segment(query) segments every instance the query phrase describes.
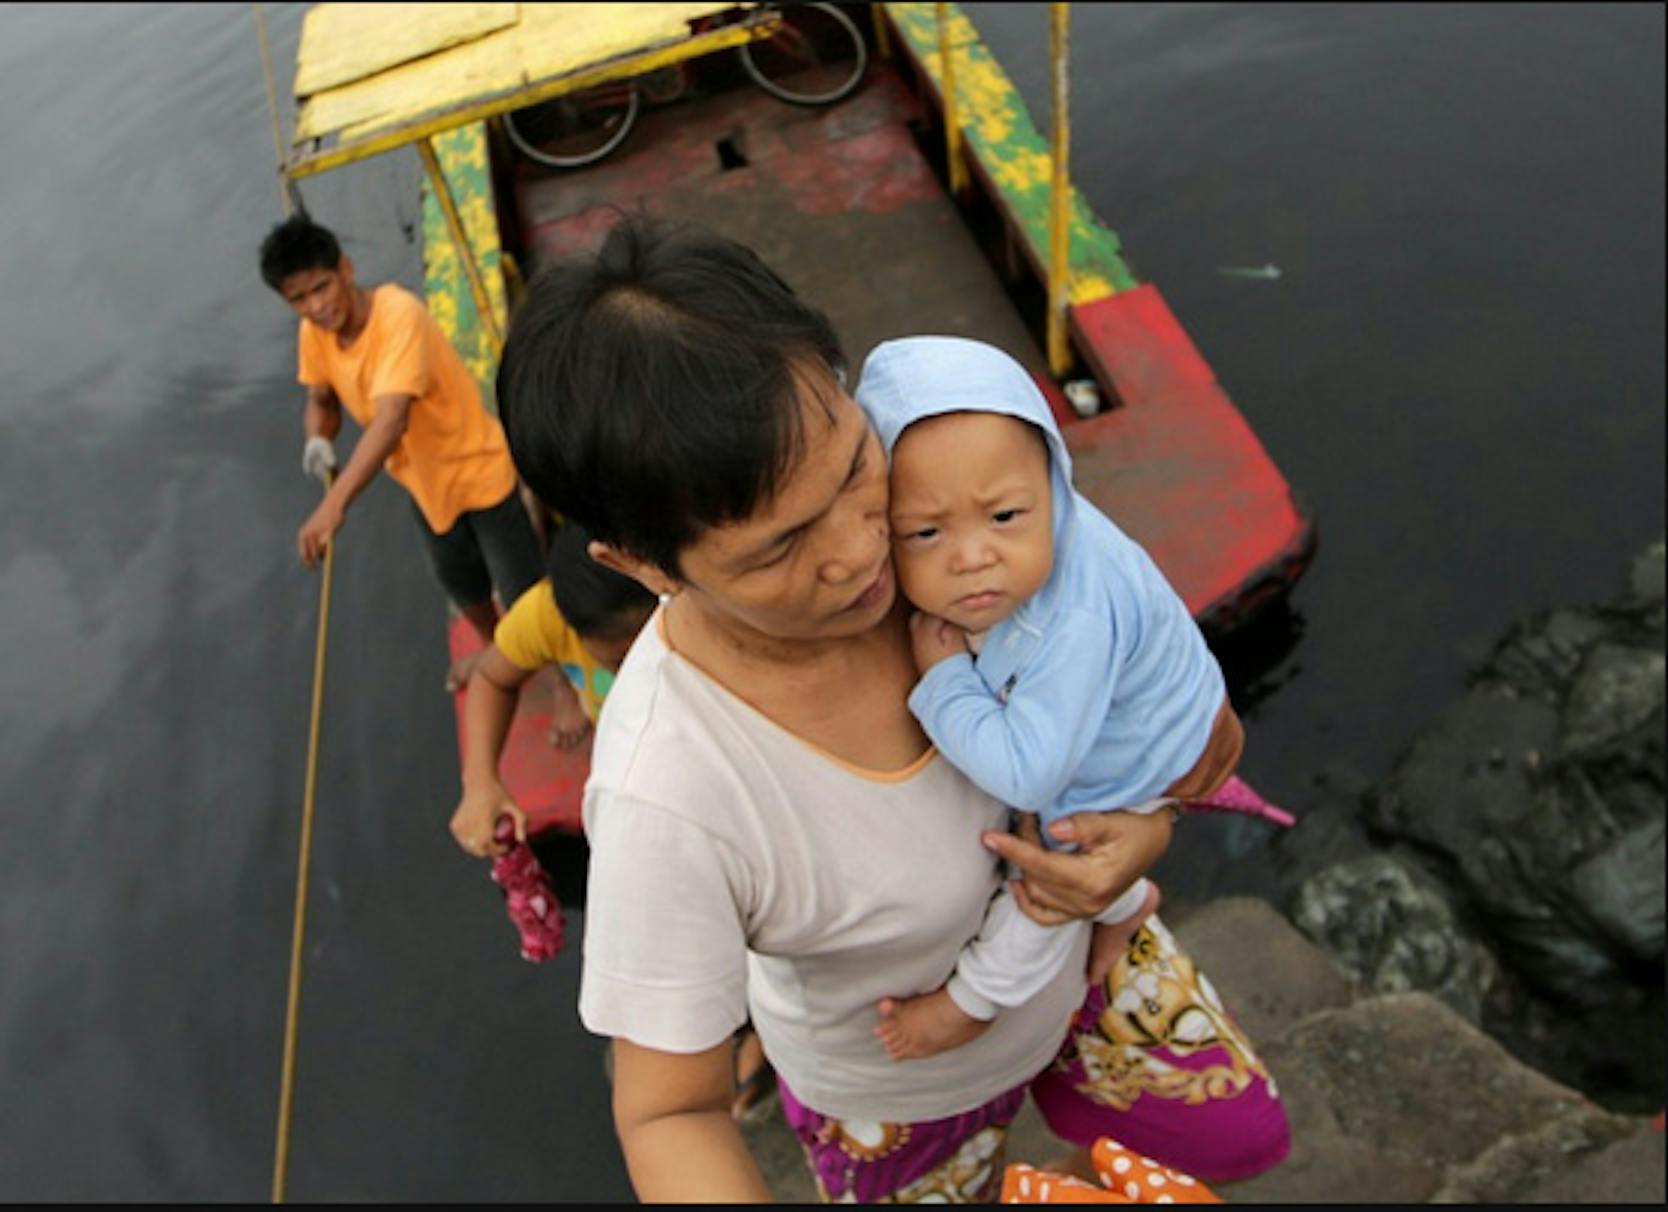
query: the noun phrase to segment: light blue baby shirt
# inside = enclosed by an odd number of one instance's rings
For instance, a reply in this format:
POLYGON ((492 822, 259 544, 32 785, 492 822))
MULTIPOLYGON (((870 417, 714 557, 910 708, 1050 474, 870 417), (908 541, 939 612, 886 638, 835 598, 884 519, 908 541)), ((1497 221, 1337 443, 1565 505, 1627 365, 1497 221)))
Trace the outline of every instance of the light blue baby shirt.
POLYGON ((1052 574, 1040 590, 986 634, 978 657, 959 654, 934 666, 910 694, 909 706, 939 750, 984 790, 1016 808, 1038 812, 1045 824, 1078 811, 1129 808, 1154 799, 1198 761, 1225 693, 1224 677, 1187 608, 1145 551, 1072 487, 1070 458, 1045 398, 1028 373, 1008 355, 989 345, 963 338, 926 336, 884 342, 868 357, 856 395, 890 456, 899 435, 913 421, 953 411, 1005 413, 1037 426, 1046 436, 1050 457, 1054 552, 1052 574))

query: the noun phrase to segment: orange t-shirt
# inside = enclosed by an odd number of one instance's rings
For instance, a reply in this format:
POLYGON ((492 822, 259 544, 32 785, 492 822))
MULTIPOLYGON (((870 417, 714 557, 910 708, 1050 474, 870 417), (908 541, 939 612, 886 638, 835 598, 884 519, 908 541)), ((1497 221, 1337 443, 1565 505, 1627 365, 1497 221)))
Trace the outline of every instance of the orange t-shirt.
POLYGON ((475 380, 422 302, 394 283, 372 289, 370 313, 363 331, 343 350, 333 336, 304 319, 300 322, 298 380, 305 385, 330 387, 344 407, 363 428, 373 422, 377 397, 397 394, 414 396, 405 432, 385 462, 387 472, 410 492, 429 527, 437 534, 448 532, 461 512, 496 506, 514 490, 517 478, 500 422, 484 409, 475 380))

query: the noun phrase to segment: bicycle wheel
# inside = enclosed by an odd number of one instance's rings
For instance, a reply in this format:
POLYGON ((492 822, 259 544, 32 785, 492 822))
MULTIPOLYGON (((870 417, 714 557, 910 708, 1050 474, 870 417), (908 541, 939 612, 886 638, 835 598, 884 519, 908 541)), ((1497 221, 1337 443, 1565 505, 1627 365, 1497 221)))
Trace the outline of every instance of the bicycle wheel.
POLYGON ((796 3, 777 6, 783 22, 777 35, 738 47, 743 68, 760 88, 784 101, 804 105, 827 105, 841 100, 857 88, 867 67, 868 53, 864 38, 854 22, 833 3, 796 3))
POLYGON ((607 83, 504 114, 505 133, 521 153, 537 163, 556 168, 574 168, 594 163, 611 153, 624 141, 636 121, 641 103, 639 91, 630 80, 607 83))

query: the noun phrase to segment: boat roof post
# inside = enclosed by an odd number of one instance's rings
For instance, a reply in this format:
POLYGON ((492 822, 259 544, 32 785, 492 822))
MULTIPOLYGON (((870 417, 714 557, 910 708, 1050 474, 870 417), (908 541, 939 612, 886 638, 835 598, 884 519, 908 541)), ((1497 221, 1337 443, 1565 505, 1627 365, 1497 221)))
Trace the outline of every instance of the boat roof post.
POLYGON ((869 5, 875 43, 876 57, 883 60, 891 59, 892 55, 889 35, 886 28, 886 20, 883 14, 883 4, 878 0, 874 0, 869 5))
POLYGON ((935 5, 939 47, 949 189, 954 196, 963 193, 968 184, 968 173, 962 154, 962 139, 953 68, 953 59, 949 35, 946 2, 939 0, 935 5))
POLYGON ((443 213, 452 239, 466 273, 479 318, 496 355, 502 355, 503 340, 492 305, 471 244, 463 227, 452 193, 439 164, 430 136, 424 135, 415 142, 437 201, 443 213))
POLYGON ((1070 190, 1068 167, 1069 155, 1069 3, 1050 3, 1050 32, 1052 87, 1052 171, 1050 207, 1047 339, 1047 353, 1051 371, 1057 376, 1064 375, 1071 364, 1072 354, 1067 338, 1067 320, 1070 234, 1068 221, 1070 190))

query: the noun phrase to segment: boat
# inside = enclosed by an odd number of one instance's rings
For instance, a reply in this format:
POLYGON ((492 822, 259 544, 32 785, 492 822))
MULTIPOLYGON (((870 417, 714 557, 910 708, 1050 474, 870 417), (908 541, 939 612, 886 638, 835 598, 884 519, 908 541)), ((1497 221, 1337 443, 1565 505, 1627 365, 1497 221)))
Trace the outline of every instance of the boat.
MULTIPOLYGON (((1082 491, 1149 551, 1212 640, 1229 636, 1288 595, 1315 553, 1316 526, 1156 287, 1133 272, 1117 237, 1066 179, 1068 5, 1039 6, 1038 21, 1053 21, 1057 115, 1047 138, 966 14, 956 4, 333 4, 307 12, 296 61, 294 133, 281 168, 288 183, 412 146, 424 161, 422 238, 427 302, 491 400, 501 336, 522 283, 549 259, 592 249, 624 208, 698 222, 750 245, 801 294, 829 314, 855 367, 881 339, 930 332, 972 336, 1005 348, 1032 371, 1061 424, 1082 491), (743 48, 764 48, 811 7, 844 12, 868 60, 856 89, 833 105, 788 105, 736 66, 743 48), (524 155, 516 137, 540 107, 613 88, 619 98, 639 87, 629 137, 587 166, 555 170, 524 155)), ((500 766, 536 837, 577 833, 588 751, 560 751, 547 744, 551 669, 525 687, 500 766)), ((470 626, 455 617, 447 635, 452 658, 480 645, 470 626)), ((464 692, 455 699, 461 756, 464 692)))

